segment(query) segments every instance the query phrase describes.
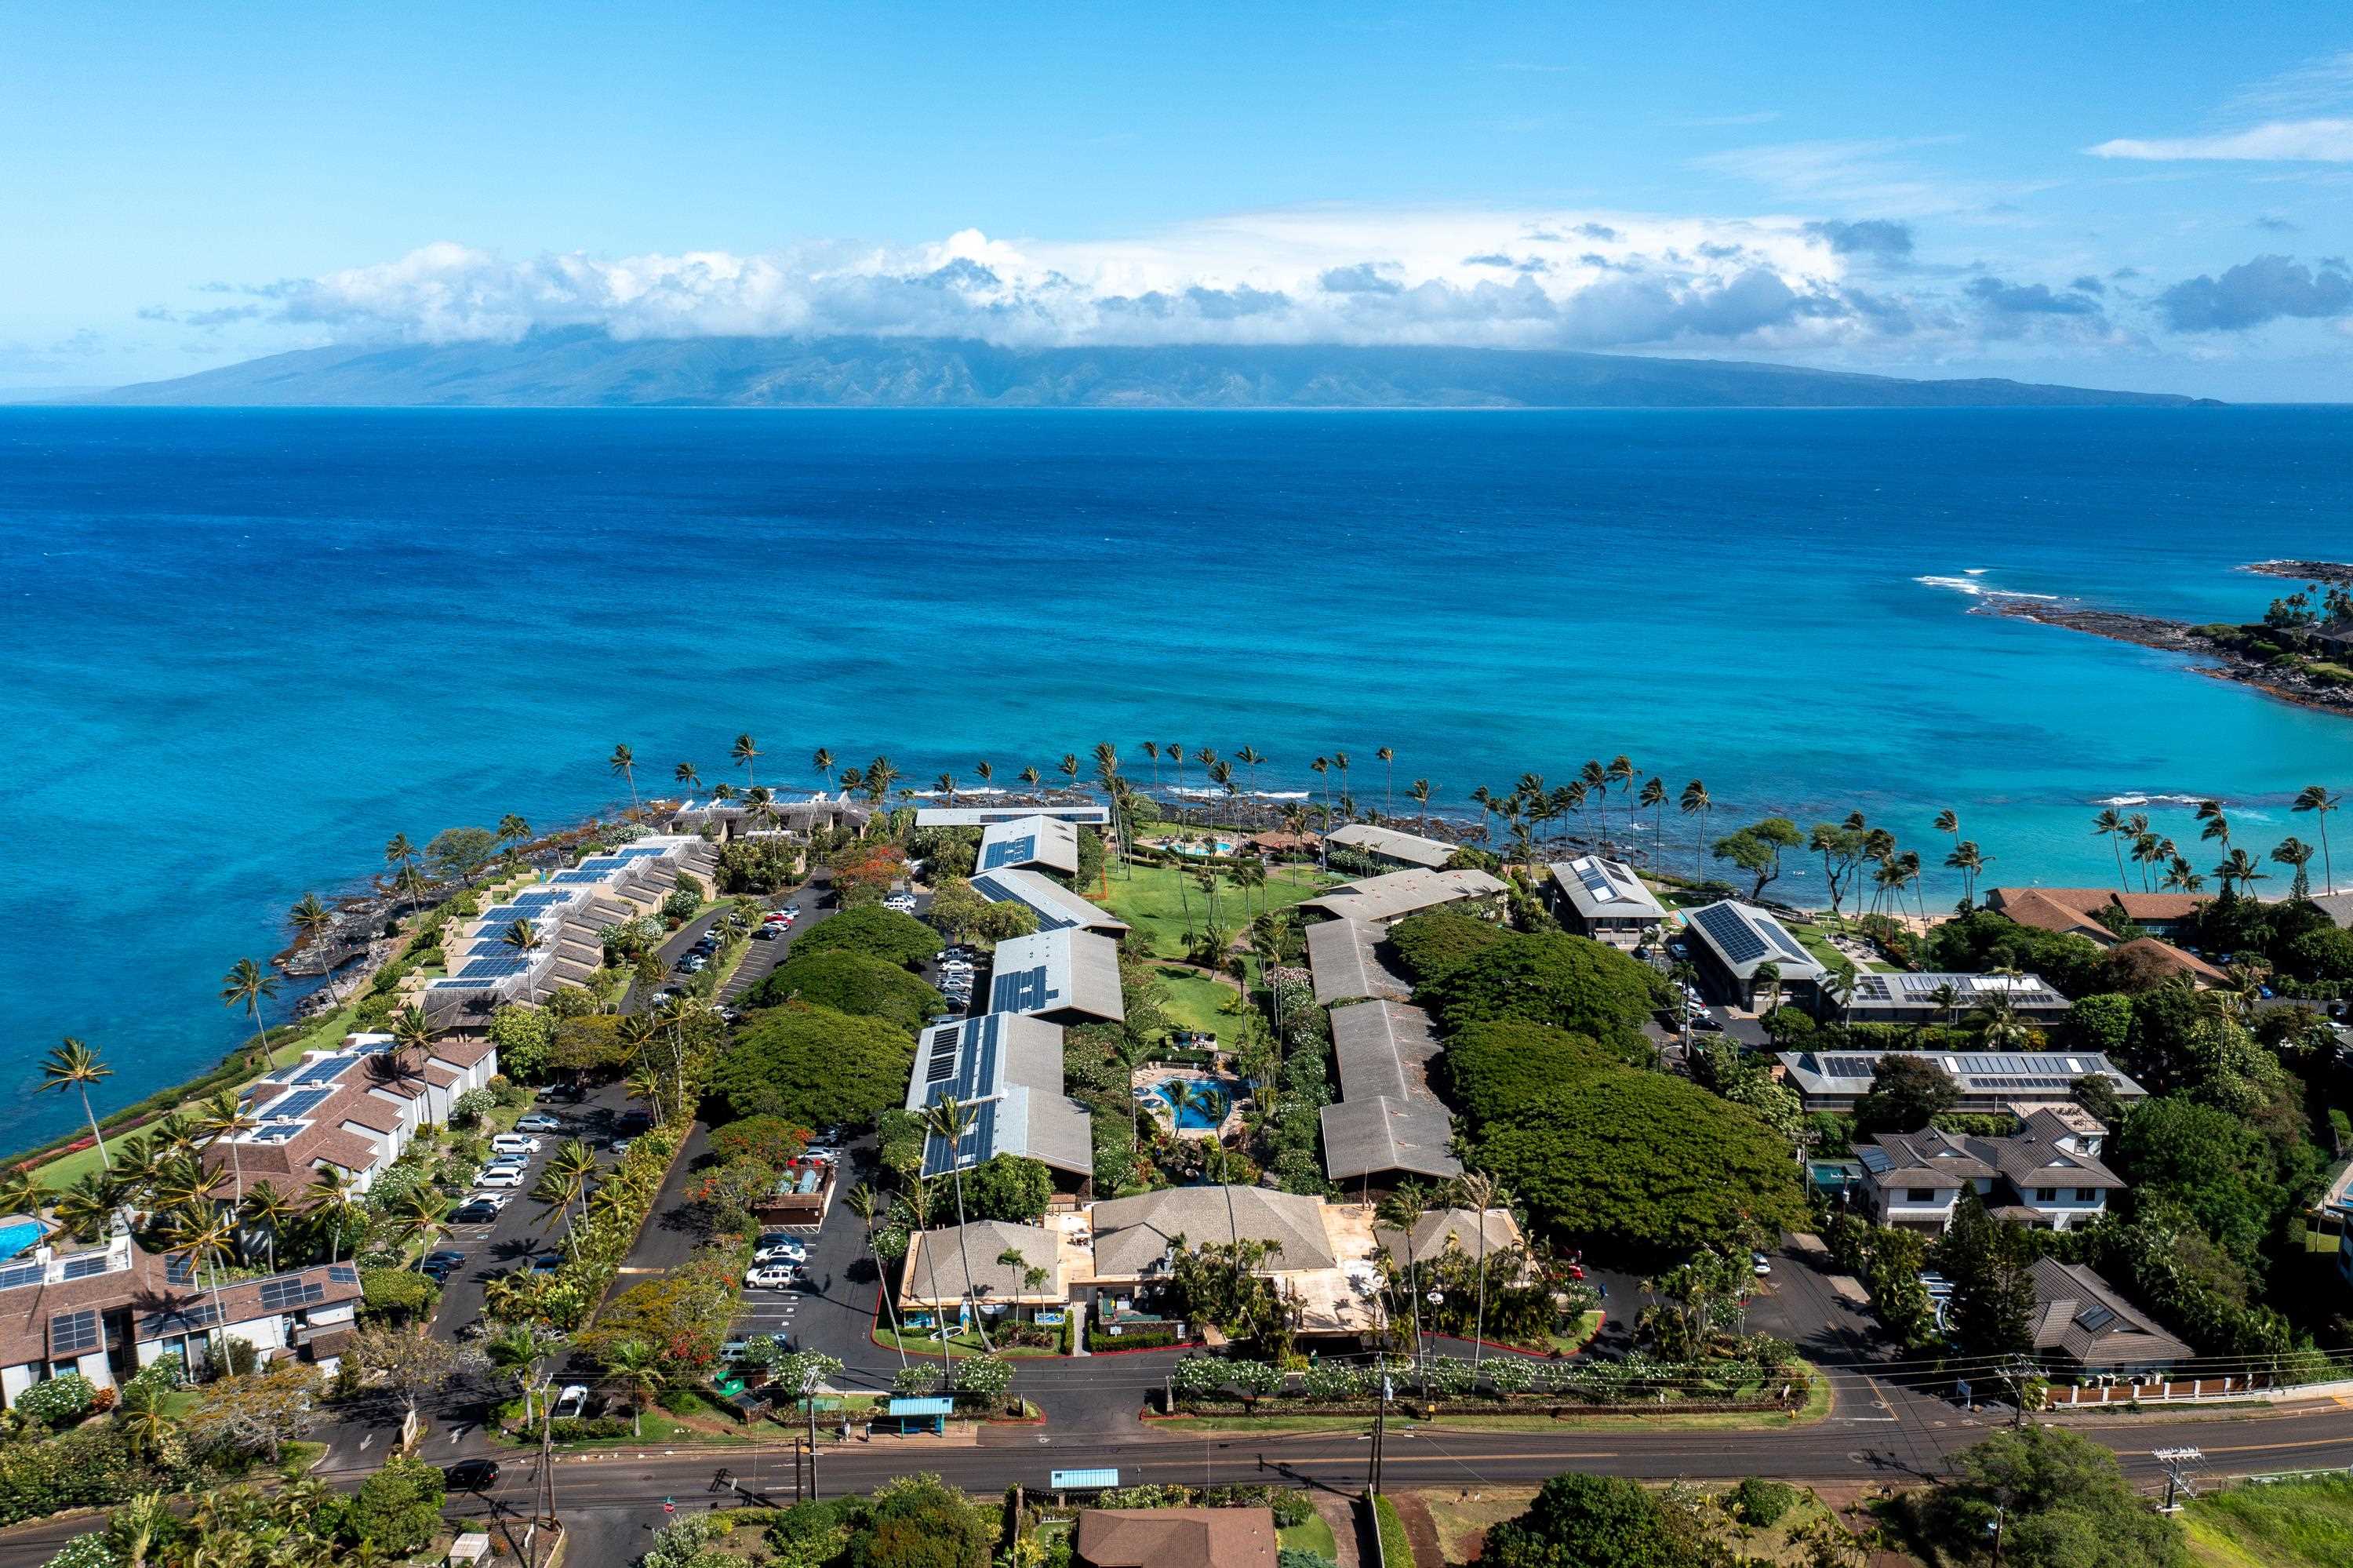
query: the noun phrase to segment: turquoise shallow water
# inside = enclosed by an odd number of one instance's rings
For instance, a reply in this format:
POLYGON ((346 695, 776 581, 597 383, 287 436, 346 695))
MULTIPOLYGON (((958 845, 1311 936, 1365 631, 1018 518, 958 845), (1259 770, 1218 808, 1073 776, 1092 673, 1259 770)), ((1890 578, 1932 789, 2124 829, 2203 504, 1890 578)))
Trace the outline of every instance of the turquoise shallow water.
MULTIPOLYGON (((118 1067, 106 1105, 212 1062, 238 1033, 216 994, 229 962, 277 949, 286 906, 373 867, 385 838, 520 812, 551 821, 614 799, 603 758, 626 738, 655 778, 683 758, 723 779, 727 740, 749 728, 769 753, 762 779, 799 784, 818 744, 849 760, 886 752, 913 781, 987 758, 1006 774, 1113 739, 1145 778, 1142 739, 1260 748, 1265 788, 1303 788, 1314 754, 1349 750, 1359 800, 1380 800, 1379 745, 1446 799, 1622 751, 1671 781, 1705 778, 1729 821, 1774 809, 1807 820, 1859 806, 1940 859, 1929 816, 1951 804, 2007 879, 2100 879, 2110 863, 2086 821, 2104 797, 2213 793, 2263 842, 2291 830, 2285 800, 2304 782, 2353 783, 2353 725, 2186 673, 2173 658, 1978 614, 1954 578, 2203 619, 2254 614, 2278 585, 2230 569, 2261 556, 2345 554, 2353 500, 2353 411, 2330 409, 1477 414, 0 411, 1 795, 8 803, 0 961, 8 1089, 29 1091, 41 1051, 69 1032, 95 1043, 118 1067)), ((26 1139, 67 1127, 78 1107, 20 1094, 8 1129, 26 1139)))

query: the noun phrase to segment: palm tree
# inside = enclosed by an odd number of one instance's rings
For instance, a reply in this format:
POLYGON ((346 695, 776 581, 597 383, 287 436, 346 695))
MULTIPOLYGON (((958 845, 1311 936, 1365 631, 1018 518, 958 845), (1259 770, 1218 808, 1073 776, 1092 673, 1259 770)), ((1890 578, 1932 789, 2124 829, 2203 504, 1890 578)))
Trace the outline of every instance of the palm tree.
MULTIPOLYGON (((533 923, 528 916, 519 916, 501 932, 501 940, 517 958, 525 959, 539 944, 539 935, 533 923)), ((526 967, 526 1000, 535 1001, 535 988, 526 967)))
POLYGON ((418 1267, 421 1273, 425 1255, 438 1241, 448 1233, 447 1203, 436 1189, 421 1185, 412 1189, 400 1199, 390 1216, 402 1234, 419 1243, 418 1267))
POLYGON ((1487 1214, 1501 1191, 1492 1178, 1481 1172, 1468 1172, 1456 1180, 1456 1187, 1463 1205, 1471 1209, 1477 1218, 1479 1235, 1477 1275, 1477 1303, 1474 1324, 1472 1368, 1475 1381, 1482 1350, 1484 1285, 1488 1232, 1487 1214))
MULTIPOLYGON (((1252 746, 1246 744, 1237 748, 1234 758, 1249 770, 1249 782, 1251 792, 1256 795, 1256 768, 1267 760, 1266 757, 1252 746)), ((1384 760, 1388 759, 1389 754, 1386 747, 1383 750, 1384 760)))
POLYGON ((413 862, 417 853, 414 845, 404 833, 396 833, 386 842, 383 857, 387 869, 396 874, 413 862))
POLYGON ((681 761, 675 766, 673 771, 674 781, 681 790, 690 793, 701 789, 702 783, 696 765, 691 761, 681 761))
MULTIPOLYGON (((334 914, 312 893, 307 892, 289 912, 289 921, 301 935, 306 946, 323 947, 325 938, 336 923, 334 914)), ((322 971, 331 993, 331 1000, 340 1005, 340 996, 332 964, 322 959, 322 971)))
POLYGON ((241 1172, 240 1139, 259 1126, 259 1120, 232 1089, 225 1088, 198 1108, 195 1126, 209 1144, 225 1143, 229 1152, 233 1173, 235 1202, 241 1205, 245 1195, 241 1172))
POLYGON ((1654 835, 1663 846, 1663 808, 1668 796, 1662 779, 1653 775, 1644 784, 1636 800, 1640 806, 1652 809, 1654 812, 1654 835))
POLYGON ((934 792, 944 796, 948 805, 952 807, 955 804, 955 775, 949 771, 943 771, 936 778, 934 783, 934 792))
POLYGON ((214 1334, 212 1356, 216 1365, 226 1366, 223 1316, 220 1304, 220 1263, 233 1244, 236 1226, 227 1214, 216 1209, 192 1217, 177 1231, 165 1249, 167 1255, 188 1258, 192 1279, 197 1271, 209 1268, 212 1282, 210 1289, 214 1334))
POLYGON ((52 1196, 34 1171, 20 1164, 0 1172, 0 1214, 18 1214, 37 1217, 52 1196))
POLYGON ((2313 846, 2291 835, 2273 851, 2270 858, 2274 862, 2293 868, 2291 897, 2300 899, 2309 896, 2307 866, 2316 853, 2313 846))
POLYGON ((615 1342, 603 1355, 607 1378, 622 1386, 632 1401, 633 1436, 641 1436, 643 1406, 651 1402, 662 1384, 664 1361, 661 1352, 646 1340, 633 1338, 615 1342))
POLYGON ((502 816, 498 825, 496 837, 512 846, 518 846, 531 838, 531 828, 526 819, 519 814, 510 812, 502 816))
POLYGON ((111 1068, 105 1066, 98 1054, 81 1040, 66 1036, 59 1046, 53 1048, 43 1065, 41 1090, 63 1093, 70 1088, 79 1095, 103 1168, 111 1169, 111 1161, 90 1100, 90 1086, 113 1075, 111 1068))
POLYGON ((1964 879, 1964 904, 1974 905, 1974 881, 1992 858, 1983 855, 1975 841, 1960 841, 1945 860, 1946 866, 1960 871, 1964 879))
POLYGON ((1382 746, 1376 750, 1376 758, 1383 763, 1386 770, 1384 795, 1384 816, 1393 815, 1394 749, 1388 746, 1382 746))
POLYGON ((1035 792, 1040 784, 1042 777, 1039 770, 1033 765, 1024 767, 1017 777, 1029 791, 1035 792))
POLYGON ((641 810, 634 780, 634 758, 632 749, 626 744, 617 744, 608 760, 608 770, 614 774, 623 776, 628 779, 632 797, 631 815, 634 820, 641 810))
POLYGON ((267 998, 274 998, 280 989, 277 978, 252 959, 239 959, 223 978, 220 995, 224 1005, 232 1008, 242 1005, 248 1009, 260 1038, 263 1055, 267 1057, 269 1048, 267 1030, 259 1013, 259 1001, 267 998))
POLYGON ((2118 873, 2120 887, 2129 891, 2123 866, 2122 842, 2127 832, 2124 819, 2115 808, 2107 808, 2101 810, 2094 820, 2094 835, 2110 838, 2118 873))
POLYGON ((871 800, 879 807, 888 799, 891 789, 902 775, 888 756, 879 756, 871 760, 863 771, 864 786, 871 800))
MULTIPOLYGON (((532 1197, 547 1211, 543 1230, 552 1230, 557 1222, 567 1218, 575 1202, 585 1203, 589 1181, 599 1168, 595 1155, 586 1143, 575 1138, 559 1146, 533 1188, 532 1197)), ((569 1227, 565 1240, 568 1251, 577 1245, 579 1226, 569 1227)))
POLYGON ((1928 1000, 1936 1012, 1944 1016, 1949 1025, 1957 1011, 1960 996, 1958 990, 1949 981, 1941 981, 1928 993, 1928 1000))
POLYGON ((1075 789, 1082 765, 1076 754, 1065 753, 1057 765, 1059 770, 1066 777, 1066 788, 1075 789))
POLYGON ((943 1356, 952 1363, 955 1358, 954 1337, 939 1307, 942 1298, 938 1289, 936 1267, 936 1248, 928 1244, 928 1216, 932 1202, 931 1191, 921 1179, 913 1181, 900 1195, 900 1207, 907 1224, 911 1247, 919 1247, 923 1253, 936 1335, 941 1342, 943 1356))
POLYGON ((280 1242, 286 1224, 296 1213, 293 1202, 265 1178, 245 1197, 239 1206, 240 1217, 248 1223, 259 1225, 267 1234, 269 1266, 273 1273, 277 1271, 280 1242))
POLYGON ((113 1225, 120 1205, 119 1195, 110 1179, 101 1171, 87 1171, 77 1181, 54 1195, 51 1210, 54 1219, 77 1239, 90 1245, 103 1241, 113 1225))
POLYGON ((1376 1224, 1401 1234, 1405 1245, 1408 1271, 1408 1294, 1413 1328, 1415 1366, 1423 1365, 1424 1345, 1419 1312, 1420 1302, 1414 1231, 1429 1202, 1428 1194, 1419 1183, 1409 1180, 1386 1195, 1375 1210, 1376 1224))
POLYGON ((820 779, 820 789, 829 779, 835 758, 828 748, 819 747, 812 753, 811 767, 820 779))
POLYGON ((1948 808, 1938 811, 1932 823, 1935 831, 1947 832, 1954 840, 1957 848, 1960 841, 1957 816, 1954 810, 1948 808))
POLYGON ((993 1351, 978 1305, 970 1262, 962 1181, 964 1163, 961 1146, 976 1116, 976 1107, 944 1095, 923 1112, 926 1135, 943 1139, 946 1145, 949 1167, 956 1202, 959 1247, 965 1275, 966 1298, 974 1303, 975 1327, 985 1354, 993 1351))
POLYGON ((330 1265, 340 1262, 342 1243, 346 1223, 358 1207, 356 1180, 349 1172, 332 1165, 322 1165, 307 1189, 305 1211, 315 1221, 332 1221, 330 1265))
POLYGON ((2267 874, 2261 872, 2243 849, 2232 849, 2213 870, 2213 874, 2221 885, 2226 895, 2232 891, 2234 885, 2242 894, 2251 892, 2253 882, 2267 879, 2267 874))
POLYGON ((2231 851, 2231 827, 2226 814, 2219 800, 2209 800, 2200 802, 2196 810, 2196 819, 2205 824, 2200 835, 2201 842, 2219 841, 2226 856, 2231 851))
POLYGON ((845 1194, 846 1206, 861 1223, 866 1248, 876 1267, 885 1309, 903 1371, 908 1366, 906 1351, 895 1313, 894 1292, 876 1241, 878 1224, 883 1214, 879 1193, 870 1185, 860 1181, 845 1194))
POLYGON ((747 770, 747 783, 756 784, 756 762, 761 754, 752 736, 748 732, 740 734, 731 746, 730 757, 734 765, 747 770))
POLYGON ((1703 780, 1693 779, 1683 788, 1679 798, 1679 810, 1685 814, 1696 816, 1694 844, 1694 877, 1698 879, 1704 868, 1702 851, 1704 845, 1707 813, 1712 810, 1712 800, 1703 780))
POLYGON ((2318 823, 2325 875, 2325 891, 2334 894, 2333 874, 2326 822, 2327 815, 2337 809, 2342 796, 2331 793, 2323 786, 2316 784, 2305 787, 2297 795, 2292 808, 2295 811, 2314 813, 2318 823))

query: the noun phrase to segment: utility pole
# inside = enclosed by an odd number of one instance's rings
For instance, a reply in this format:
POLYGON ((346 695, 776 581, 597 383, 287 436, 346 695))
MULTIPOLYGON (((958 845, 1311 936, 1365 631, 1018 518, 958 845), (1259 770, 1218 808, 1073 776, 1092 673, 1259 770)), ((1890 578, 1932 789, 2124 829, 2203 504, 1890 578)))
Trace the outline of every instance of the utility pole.
POLYGON ((1378 1496, 1381 1491, 1381 1475, 1385 1447, 1387 1407, 1392 1396, 1392 1384, 1388 1370, 1385 1365, 1380 1372, 1380 1380, 1372 1439, 1371 1459, 1367 1492, 1367 1498, 1378 1496))
POLYGON ((2156 1450, 2152 1456, 2167 1468, 2167 1494, 2161 1511, 2168 1514, 2178 1511, 2180 1505, 2178 1499, 2181 1494, 2195 1495, 2194 1488, 2184 1471, 2187 1466, 2203 1462, 2202 1451, 2195 1447, 2177 1447, 2156 1450))
POLYGON ((1996 1504, 1995 1518, 1989 1527, 1991 1536, 1992 1568, 2000 1568, 2002 1561, 2002 1548, 2003 1531, 2006 1520, 2006 1509, 2003 1505, 1996 1504))

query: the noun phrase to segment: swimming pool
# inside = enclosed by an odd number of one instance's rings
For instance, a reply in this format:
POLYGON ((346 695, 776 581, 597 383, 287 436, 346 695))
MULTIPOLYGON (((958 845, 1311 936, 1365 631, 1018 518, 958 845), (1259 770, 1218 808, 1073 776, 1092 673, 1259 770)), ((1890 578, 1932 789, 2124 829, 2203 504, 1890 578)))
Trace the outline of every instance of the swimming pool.
POLYGON ((1237 1096, 1242 1093, 1245 1086, 1240 1079, 1223 1079, 1206 1083, 1187 1079, 1170 1079, 1134 1090, 1138 1099, 1158 1099, 1166 1108, 1177 1131, 1212 1130, 1222 1124, 1237 1096), (1179 1082, 1189 1083, 1208 1097, 1206 1103, 1179 1107, 1176 1097, 1176 1086, 1179 1082))
POLYGON ((39 1244, 47 1234, 47 1226, 40 1222, 27 1218, 15 1218, 0 1223, 0 1259, 12 1258, 39 1244))

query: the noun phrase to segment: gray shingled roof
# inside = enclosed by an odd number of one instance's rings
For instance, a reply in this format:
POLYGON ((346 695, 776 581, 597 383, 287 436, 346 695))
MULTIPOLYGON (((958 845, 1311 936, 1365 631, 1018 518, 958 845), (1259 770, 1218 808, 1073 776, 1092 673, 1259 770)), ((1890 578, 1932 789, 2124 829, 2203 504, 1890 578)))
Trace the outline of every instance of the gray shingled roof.
POLYGON ((1664 909, 1633 870, 1624 863, 1592 853, 1547 866, 1551 878, 1582 917, 1588 919, 1663 918, 1664 909))
POLYGON ((1117 1023, 1124 1018, 1116 944, 1107 937, 1074 928, 1061 928, 1000 942, 994 952, 989 994, 992 1010, 1032 1013, 1072 1012, 1117 1023), (1036 984, 1014 984, 1015 978, 1034 977, 1036 984))
POLYGON ((2087 1267, 2046 1257, 2037 1260, 2032 1276, 2036 1297, 2034 1347, 2039 1351, 2056 1351, 2086 1369, 2160 1365, 2189 1357, 2191 1349, 2124 1299, 2103 1278, 2087 1267))
POLYGON ((1131 927, 1048 876, 1030 869, 1010 867, 976 873, 969 881, 975 891, 992 903, 1016 902, 1030 909, 1037 916, 1041 931, 1073 927, 1115 938, 1124 937, 1131 927))
POLYGON ((1061 1300, 1067 1298, 1068 1282, 1062 1278, 1055 1234, 1041 1227, 994 1221, 974 1221, 966 1224, 915 1233, 902 1276, 902 1299, 956 1301, 965 1290, 965 1259, 969 1259, 973 1287, 982 1300, 1061 1300), (1008 1250, 1020 1253, 1029 1266, 1048 1270, 1049 1279, 1034 1288, 1025 1283, 1021 1269, 997 1261, 1008 1250), (935 1269, 937 1296, 933 1295, 935 1269))
POLYGON ((1160 1260, 1179 1234, 1188 1245, 1226 1243, 1236 1229, 1243 1239, 1273 1242, 1281 1248, 1266 1266, 1272 1271, 1299 1271, 1338 1266, 1322 1222, 1320 1199, 1253 1187, 1179 1187, 1094 1204, 1094 1269, 1101 1279, 1138 1278, 1157 1272, 1160 1260), (1233 1204, 1233 1224, 1229 1228, 1228 1194, 1233 1204))
MULTIPOLYGON (((1489 1209, 1482 1215, 1464 1208, 1451 1207, 1423 1213, 1411 1226, 1411 1261, 1423 1263, 1443 1253, 1451 1245, 1459 1245, 1467 1253, 1475 1255, 1480 1245, 1480 1231, 1484 1225, 1486 1247, 1490 1255, 1521 1245, 1524 1237, 1508 1209, 1489 1209)), ((1406 1231, 1377 1227, 1375 1239, 1401 1267, 1409 1262, 1406 1231)))
POLYGON ((1308 926, 1304 936, 1312 972, 1314 1000, 1324 1005, 1366 998, 1404 1000, 1410 996, 1412 987, 1383 963, 1378 953, 1380 931, 1358 920, 1336 919, 1308 926))
POLYGON ((976 1112, 953 1161, 944 1139, 926 1139, 923 1170, 925 1176, 940 1175, 959 1165, 967 1170, 998 1154, 1034 1159, 1060 1170, 1083 1175, 1092 1172, 1091 1114, 1063 1093, 1063 1033, 1060 1026, 1023 1014, 994 1013, 926 1029, 922 1033, 904 1107, 914 1112, 952 1095, 976 1112))
POLYGON ((1351 823, 1330 831, 1324 837, 1327 843, 1358 850, 1430 869, 1441 867, 1455 854, 1458 845, 1392 829, 1364 823, 1351 823))
POLYGON ((1337 917, 1381 924, 1423 910, 1466 899, 1500 896, 1507 891, 1504 884, 1486 872, 1472 869, 1444 871, 1409 869, 1345 884, 1302 902, 1301 907, 1319 910, 1337 917))
POLYGON ((1331 1021, 1342 1103, 1323 1107, 1321 1116, 1327 1174, 1335 1181, 1356 1179, 1397 1170, 1446 1178, 1461 1173, 1460 1162, 1449 1152, 1451 1132, 1448 1109, 1427 1085, 1428 1064, 1442 1052, 1429 1014, 1417 1008, 1396 1001, 1366 1001, 1332 1009, 1331 1021))

